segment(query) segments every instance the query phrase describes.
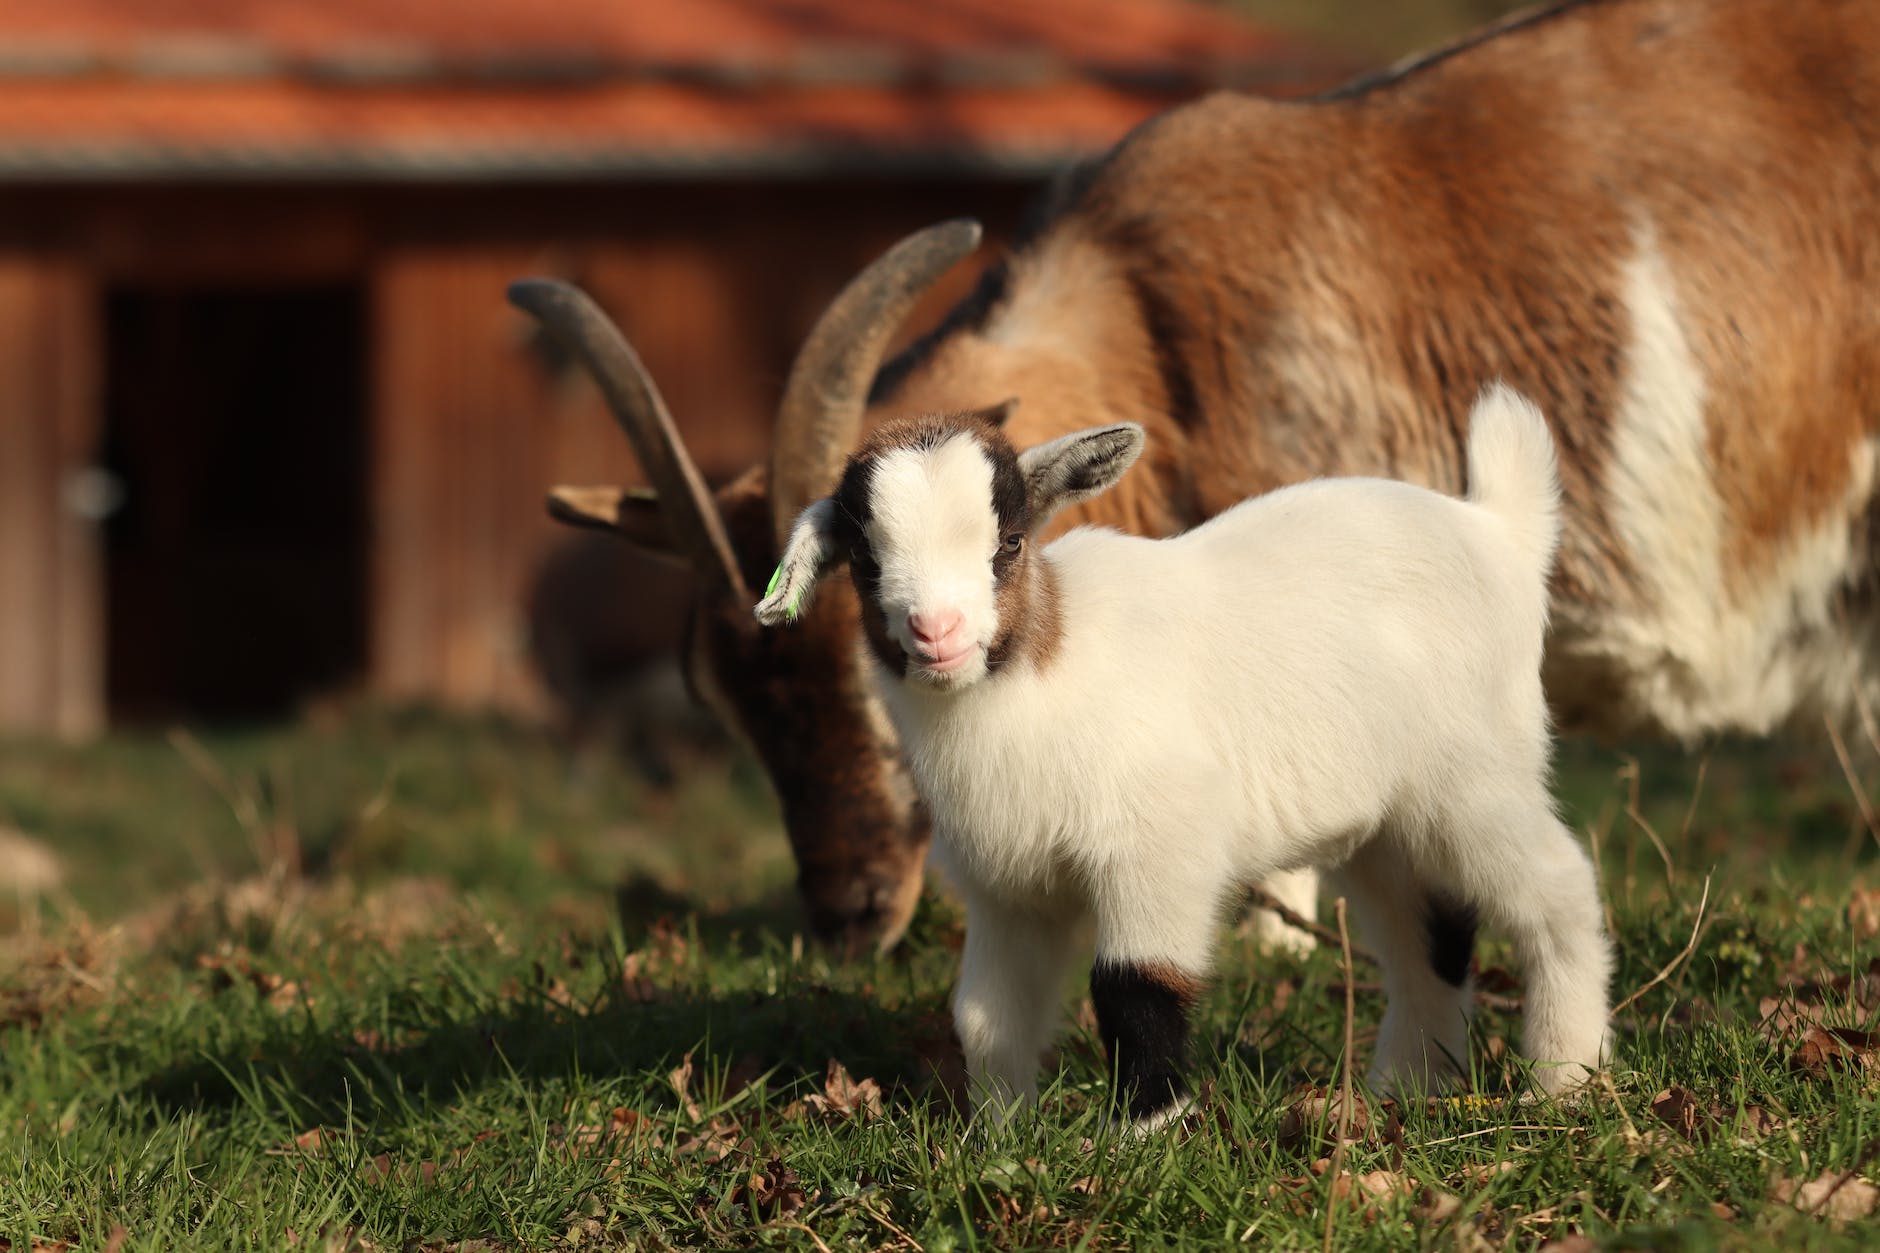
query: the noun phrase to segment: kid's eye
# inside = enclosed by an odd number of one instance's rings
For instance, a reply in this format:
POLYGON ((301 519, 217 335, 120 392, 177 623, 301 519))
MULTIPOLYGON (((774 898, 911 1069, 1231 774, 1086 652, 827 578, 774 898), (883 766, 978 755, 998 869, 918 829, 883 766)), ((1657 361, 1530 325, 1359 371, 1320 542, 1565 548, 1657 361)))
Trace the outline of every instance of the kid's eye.
POLYGON ((1015 555, 1022 549, 1024 542, 1024 536, 1020 533, 1015 533, 1005 537, 1001 545, 1001 551, 1006 555, 1015 555))

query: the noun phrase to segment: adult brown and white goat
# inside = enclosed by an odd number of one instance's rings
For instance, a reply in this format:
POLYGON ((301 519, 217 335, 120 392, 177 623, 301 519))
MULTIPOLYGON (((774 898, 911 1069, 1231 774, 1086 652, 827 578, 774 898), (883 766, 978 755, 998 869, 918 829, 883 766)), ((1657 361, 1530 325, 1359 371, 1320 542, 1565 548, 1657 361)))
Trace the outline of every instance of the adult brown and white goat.
POLYGON ((1211 964, 1220 914, 1239 884, 1280 871, 1335 866, 1383 972, 1389 998, 1372 1080, 1395 1091, 1447 1080, 1467 1051, 1469 976, 1425 949, 1430 916, 1495 919, 1511 934, 1527 971, 1527 1047, 1540 1088, 1554 1093, 1588 1076, 1606 1039, 1608 952, 1593 865, 1553 812, 1548 766, 1550 741, 1540 670, 1559 504, 1554 447, 1539 412, 1508 389, 1486 392, 1469 419, 1466 501, 1375 477, 1312 480, 1244 502, 1176 538, 1156 540, 1082 527, 1041 548, 1033 543, 1058 511, 1111 488, 1138 458, 1145 435, 1133 422, 1071 433, 1018 454, 998 429, 1004 410, 899 420, 882 426, 850 461, 834 493, 804 510, 756 619, 777 628, 794 619, 825 574, 846 567, 861 605, 873 671, 936 829, 936 856, 962 889, 968 926, 953 1014, 982 1111, 1031 1102, 1070 963, 1092 938, 1091 999, 1133 1123, 1154 1128, 1182 1112, 1187 1010, 1211 964))
POLYGON ((1007 434, 1022 448, 1096 422, 1137 421, 1151 432, 1148 462, 1121 485, 1065 517, 1155 536, 1184 530, 1248 495, 1318 475, 1386 474, 1453 492, 1461 480, 1463 414, 1479 387, 1498 376, 1541 403, 1560 442, 1566 526, 1554 581, 1546 686, 1561 726, 1688 736, 1840 717, 1875 681, 1874 440, 1880 405, 1880 5, 1824 0, 1576 0, 1324 98, 1290 103, 1222 93, 1158 117, 1065 187, 1042 224, 935 332, 881 370, 882 350, 918 294, 977 243, 970 224, 944 224, 905 241, 845 289, 806 343, 784 394, 772 462, 713 496, 704 491, 630 351, 566 289, 530 284, 516 298, 579 343, 598 367, 661 497, 660 513, 608 489, 562 493, 560 514, 682 553, 700 576, 690 669, 727 721, 756 745, 781 798, 817 930, 885 943, 900 935, 917 894, 927 827, 860 673, 855 600, 832 591, 797 632, 766 637, 748 614, 798 511, 827 492, 864 429, 893 414, 962 410, 1019 397, 1007 434))

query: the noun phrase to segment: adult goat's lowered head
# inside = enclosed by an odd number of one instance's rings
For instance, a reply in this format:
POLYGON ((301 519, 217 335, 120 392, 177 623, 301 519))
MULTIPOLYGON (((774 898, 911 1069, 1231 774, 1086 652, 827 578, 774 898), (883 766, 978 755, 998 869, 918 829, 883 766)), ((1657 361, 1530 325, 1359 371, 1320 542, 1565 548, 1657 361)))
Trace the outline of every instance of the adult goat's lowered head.
POLYGON ((1150 432, 1143 463, 1111 491, 1065 511, 1056 525, 1093 521, 1152 537, 1190 528, 1242 498, 1317 475, 1386 475, 1454 492, 1462 483, 1464 415, 1482 385, 1500 377, 1540 403, 1559 439, 1564 525, 1553 590, 1546 688, 1562 727, 1687 736, 1838 718, 1876 687, 1880 610, 1873 568, 1880 311, 1870 280, 1880 263, 1880 5, 1814 0, 1605 0, 1562 4, 1321 99, 1288 103, 1223 92, 1159 116, 1057 191, 1040 224, 933 333, 883 368, 880 353, 918 293, 975 245, 974 227, 951 223, 912 237, 855 281, 810 336, 783 396, 773 460, 711 497, 701 488, 630 351, 565 289, 528 285, 517 296, 586 348, 661 494, 658 506, 602 488, 563 493, 558 512, 686 555, 701 588, 688 662, 695 684, 761 755, 782 800, 814 924, 855 941, 893 940, 917 894, 926 829, 886 723, 866 693, 853 593, 831 587, 795 632, 760 633, 748 613, 798 511, 831 491, 844 460, 882 419, 1021 401, 1003 429, 1021 450, 1095 424, 1134 421, 1150 432))

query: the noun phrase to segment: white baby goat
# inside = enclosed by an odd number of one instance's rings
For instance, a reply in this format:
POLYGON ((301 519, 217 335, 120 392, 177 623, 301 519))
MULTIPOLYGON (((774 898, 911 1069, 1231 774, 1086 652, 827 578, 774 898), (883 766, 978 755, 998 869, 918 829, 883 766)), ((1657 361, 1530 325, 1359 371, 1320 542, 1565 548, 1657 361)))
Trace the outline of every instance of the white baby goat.
POLYGON ((1035 1073, 1059 1012, 1063 978, 1093 920, 1092 1001, 1134 1125, 1158 1127, 1183 1111, 1187 1013, 1208 971, 1218 922, 1240 885, 1300 866, 1337 867, 1389 994, 1371 1079, 1385 1090, 1447 1082, 1466 1053, 1470 957, 1478 914, 1511 935, 1527 971, 1525 1047, 1547 1092, 1582 1081, 1602 1057, 1610 957, 1591 863, 1554 813, 1549 790, 1549 733, 1539 674, 1559 498, 1552 440, 1538 411, 1511 390, 1492 388, 1475 405, 1468 442, 1466 502, 1396 481, 1338 478, 1301 484, 1244 502, 1185 535, 1159 542, 1086 527, 1035 551, 1029 541, 1059 509, 1109 488, 1142 452, 1143 429, 1127 423, 1070 434, 1017 455, 1000 431, 1002 409, 887 423, 849 462, 836 493, 803 511, 757 618, 771 626, 795 617, 823 573, 847 559, 887 704, 967 909, 967 941, 953 1009, 979 1102, 999 1116, 1035 1096, 1035 1073))

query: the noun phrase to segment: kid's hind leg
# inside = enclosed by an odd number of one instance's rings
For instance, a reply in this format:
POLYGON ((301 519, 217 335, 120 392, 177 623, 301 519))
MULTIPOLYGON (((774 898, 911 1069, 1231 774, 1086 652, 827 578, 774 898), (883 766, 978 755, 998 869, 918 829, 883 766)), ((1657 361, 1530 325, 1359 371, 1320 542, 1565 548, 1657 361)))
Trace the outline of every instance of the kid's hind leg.
POLYGON ((1388 1000, 1368 1081, 1378 1091, 1394 1094, 1432 1092, 1451 1086, 1467 1071, 1468 1024, 1473 994, 1470 972, 1476 926, 1475 911, 1446 891, 1428 886, 1389 836, 1380 836, 1360 851, 1338 872, 1337 883, 1352 907, 1360 940, 1379 961, 1388 1000))
POLYGON ((1535 1082, 1545 1093, 1558 1093, 1585 1081, 1609 1054, 1609 985, 1612 961, 1593 864, 1543 796, 1525 805, 1504 804, 1476 813, 1454 833, 1459 842, 1450 852, 1462 889, 1490 923, 1509 935, 1524 973, 1524 1053, 1535 1065, 1535 1082))
MULTIPOLYGON (((1312 868, 1274 873, 1261 882, 1262 889, 1281 905, 1308 920, 1316 920, 1319 883, 1319 873, 1312 868)), ((1315 948, 1317 942, 1313 935, 1287 922, 1276 912, 1256 905, 1250 920, 1255 938, 1263 949, 1304 954, 1315 948)))

